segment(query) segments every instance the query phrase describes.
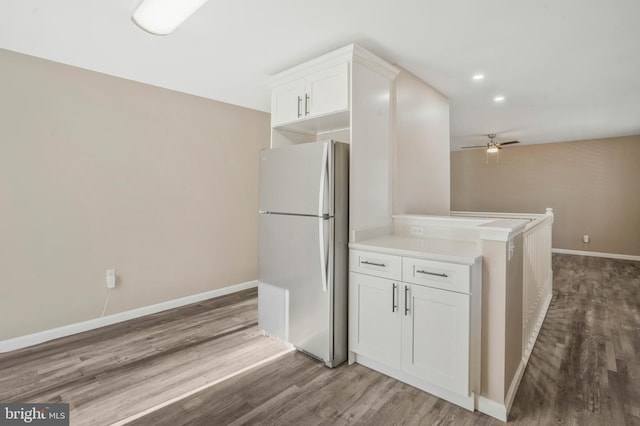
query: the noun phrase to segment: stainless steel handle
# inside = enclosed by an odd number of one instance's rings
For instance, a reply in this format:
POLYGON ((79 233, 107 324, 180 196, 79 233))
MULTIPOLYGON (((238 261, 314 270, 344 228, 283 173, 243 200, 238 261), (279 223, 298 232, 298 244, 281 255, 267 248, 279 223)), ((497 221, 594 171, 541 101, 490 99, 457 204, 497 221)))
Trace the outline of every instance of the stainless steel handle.
POLYGON ((406 285, 404 290, 405 302, 405 308, 404 312, 405 316, 407 316, 409 311, 408 298, 409 287, 407 286, 406 285))
POLYGON ((392 312, 395 312, 397 308, 396 299, 396 293, 397 287, 398 287, 396 283, 393 283, 392 296, 392 312))
POLYGON ((319 243, 321 270, 321 278, 323 291, 327 293, 328 287, 327 260, 328 260, 325 252, 326 250, 324 234, 324 229, 326 220, 319 219, 319 243))
POLYGON ((299 95, 297 98, 298 105, 297 103, 297 117, 300 118, 302 116, 301 111, 301 107, 302 99, 299 95))
MULTIPOLYGON (((327 247, 325 243, 324 233, 326 220, 321 219, 319 222, 319 240, 321 260, 321 276, 324 293, 328 291, 328 264, 327 247)), ((326 143, 323 149, 321 171, 320 169, 319 196, 318 202, 319 206, 318 214, 321 218, 324 214, 323 207, 324 206, 325 188, 327 178, 328 158, 328 146, 326 143)))
POLYGON ((309 102, 310 98, 308 94, 305 94, 305 116, 309 115, 309 102))
POLYGON ((359 263, 375 266, 382 267, 386 267, 386 264, 372 262, 366 261, 362 261, 359 263))
POLYGON ((328 171, 329 163, 328 165, 329 152, 328 154, 329 147, 326 143, 323 148, 321 167, 320 174, 318 206, 318 216, 324 216, 325 194, 326 186, 327 185, 328 171))
POLYGON ((416 274, 417 273, 429 275, 442 277, 447 278, 448 276, 447 274, 441 273, 436 273, 423 270, 416 270, 416 274))

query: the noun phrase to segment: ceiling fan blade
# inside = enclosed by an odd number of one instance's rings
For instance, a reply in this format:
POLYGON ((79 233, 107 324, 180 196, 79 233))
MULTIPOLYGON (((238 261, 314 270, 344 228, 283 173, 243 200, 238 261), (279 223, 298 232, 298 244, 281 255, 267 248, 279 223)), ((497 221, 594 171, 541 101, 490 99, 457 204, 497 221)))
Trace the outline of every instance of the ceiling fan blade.
POLYGON ((485 145, 480 145, 476 146, 469 146, 461 147, 462 149, 475 148, 487 148, 487 146, 485 145))
POLYGON ((497 146, 501 146, 513 144, 520 143, 519 141, 508 141, 510 142, 497 143, 497 146))

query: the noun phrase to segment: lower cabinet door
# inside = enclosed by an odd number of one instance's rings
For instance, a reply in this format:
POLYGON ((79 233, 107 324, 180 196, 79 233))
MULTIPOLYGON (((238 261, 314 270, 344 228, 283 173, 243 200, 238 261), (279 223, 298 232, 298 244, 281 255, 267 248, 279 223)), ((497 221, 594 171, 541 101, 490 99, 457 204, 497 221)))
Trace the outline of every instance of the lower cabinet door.
POLYGON ((401 291, 404 308, 402 312, 403 347, 402 354, 402 370, 425 381, 462 395, 469 395, 469 295, 421 286, 402 283, 401 291))
POLYGON ((401 367, 401 337, 402 318, 400 313, 399 292, 401 286, 399 282, 352 272, 349 281, 349 347, 351 351, 358 353, 397 369, 401 367))

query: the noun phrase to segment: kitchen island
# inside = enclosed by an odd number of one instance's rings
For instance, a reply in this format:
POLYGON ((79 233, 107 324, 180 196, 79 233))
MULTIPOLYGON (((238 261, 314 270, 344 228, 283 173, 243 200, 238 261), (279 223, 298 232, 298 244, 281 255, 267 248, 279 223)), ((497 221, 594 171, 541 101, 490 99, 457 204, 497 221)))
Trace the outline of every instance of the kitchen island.
POLYGON ((521 215, 517 217, 474 217, 394 215, 392 227, 365 230, 351 234, 349 269, 349 361, 363 364, 470 410, 478 410, 505 421, 527 361, 523 354, 523 317, 523 236, 534 222, 547 219, 546 215, 521 215))

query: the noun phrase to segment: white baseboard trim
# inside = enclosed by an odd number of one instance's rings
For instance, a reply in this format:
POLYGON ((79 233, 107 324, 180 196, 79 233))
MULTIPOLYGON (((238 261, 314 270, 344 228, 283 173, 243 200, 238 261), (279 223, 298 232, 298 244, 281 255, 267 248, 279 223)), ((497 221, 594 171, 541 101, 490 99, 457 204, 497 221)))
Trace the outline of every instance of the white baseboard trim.
MULTIPOLYGON (((508 390, 505 401, 506 416, 508 417, 510 411, 516 395, 518 389, 524 374, 527 364, 527 360, 523 357, 520 362, 512 380, 511 384, 508 390)), ((506 418, 502 421, 507 421, 506 418)))
POLYGON ((508 411, 505 405, 484 397, 479 396, 477 400, 477 410, 481 412, 497 419, 504 422, 507 422, 508 411))
POLYGON ((594 257, 601 257, 608 258, 625 260, 640 261, 640 256, 620 254, 605 253, 599 252, 584 251, 563 249, 552 248, 552 253, 566 254, 573 255, 589 256, 594 257))
POLYGON ((31 334, 0 341, 0 353, 4 353, 31 346, 48 341, 95 329, 151 314, 218 297, 244 290, 257 287, 257 281, 255 280, 180 298, 139 308, 81 322, 67 325, 31 334))
MULTIPOLYGON (((553 295, 549 294, 543 302, 543 307, 537 320, 536 325, 534 329, 533 336, 529 339, 532 343, 530 347, 528 346, 525 348, 523 358, 527 364, 530 356, 543 324, 551 302, 553 295)), ((553 284, 549 284, 550 286, 553 284)))
MULTIPOLYGON (((526 349, 515 373, 507 393, 504 407, 506 411, 506 418, 502 421, 507 421, 508 415, 510 411, 527 365, 532 351, 547 313, 552 299, 550 294, 543 303, 543 307, 536 322, 536 326, 534 330, 534 335, 532 339, 533 343, 531 348, 526 349)), ((550 283, 546 285, 551 285, 550 283)))

